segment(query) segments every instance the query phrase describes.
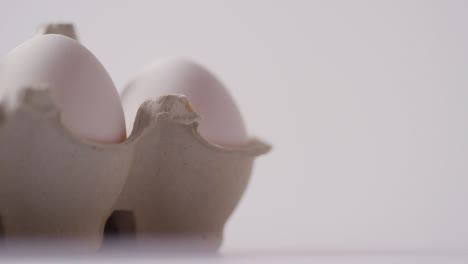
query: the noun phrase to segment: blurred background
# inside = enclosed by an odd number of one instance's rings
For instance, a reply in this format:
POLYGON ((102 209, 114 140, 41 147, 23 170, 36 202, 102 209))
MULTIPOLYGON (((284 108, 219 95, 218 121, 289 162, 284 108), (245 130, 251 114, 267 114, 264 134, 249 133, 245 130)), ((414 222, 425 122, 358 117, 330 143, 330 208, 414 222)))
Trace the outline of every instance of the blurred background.
POLYGON ((183 56, 197 61, 212 70, 229 88, 242 113, 251 135, 262 138, 274 146, 273 152, 257 160, 248 190, 228 223, 222 250, 228 252, 243 250, 468 250, 468 161, 468 66, 467 1, 350 1, 342 0, 320 1, 89 1, 0 1, 0 56, 4 54, 33 35, 38 25, 45 22, 74 22, 81 42, 97 56, 107 69, 120 90, 145 65, 162 57, 183 56))

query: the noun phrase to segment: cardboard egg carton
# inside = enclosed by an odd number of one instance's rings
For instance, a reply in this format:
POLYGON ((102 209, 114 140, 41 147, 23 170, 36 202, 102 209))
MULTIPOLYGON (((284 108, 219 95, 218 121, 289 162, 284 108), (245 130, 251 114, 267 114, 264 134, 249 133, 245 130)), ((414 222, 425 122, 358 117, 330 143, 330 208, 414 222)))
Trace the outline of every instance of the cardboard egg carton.
POLYGON ((102 246, 103 236, 117 239, 121 237, 134 241, 137 246, 156 239, 162 245, 167 241, 183 241, 200 248, 216 250, 221 245, 224 225, 238 203, 248 183, 255 157, 268 152, 271 146, 252 138, 247 146, 232 148, 224 147, 209 142, 198 133, 198 124, 200 117, 191 107, 189 99, 181 95, 170 95, 149 99, 141 105, 136 116, 132 133, 125 142, 117 144, 99 144, 76 137, 61 124, 60 111, 55 104, 47 87, 29 87, 15 90, 8 94, 0 104, 0 248, 12 247, 19 241, 57 241, 72 243, 75 249, 86 252, 95 252, 102 246))

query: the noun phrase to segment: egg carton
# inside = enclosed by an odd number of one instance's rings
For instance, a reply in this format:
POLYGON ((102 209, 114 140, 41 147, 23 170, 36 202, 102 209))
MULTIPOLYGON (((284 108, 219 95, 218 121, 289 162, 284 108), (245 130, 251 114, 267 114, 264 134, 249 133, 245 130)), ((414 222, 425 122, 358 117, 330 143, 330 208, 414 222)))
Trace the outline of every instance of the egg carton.
POLYGON ((76 137, 61 123, 60 110, 53 101, 49 88, 44 86, 33 86, 15 90, 6 96, 0 104, 0 247, 6 248, 13 247, 17 241, 57 240, 71 242, 77 250, 93 252, 101 248, 104 236, 132 238, 138 246, 152 239, 164 241, 184 240, 207 249, 217 250, 222 242, 224 225, 237 205, 248 184, 255 157, 270 151, 269 145, 255 138, 251 139, 247 145, 239 147, 224 147, 208 141, 197 132, 200 117, 193 109, 188 98, 181 95, 169 95, 149 99, 142 103, 135 118, 133 131, 125 142, 113 144, 100 144, 76 137))

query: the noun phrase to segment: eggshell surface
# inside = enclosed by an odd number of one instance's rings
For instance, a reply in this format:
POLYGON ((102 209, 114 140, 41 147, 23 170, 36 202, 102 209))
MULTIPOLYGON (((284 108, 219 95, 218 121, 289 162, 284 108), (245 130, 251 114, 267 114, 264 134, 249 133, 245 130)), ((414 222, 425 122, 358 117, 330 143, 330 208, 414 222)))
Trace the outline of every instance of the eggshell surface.
POLYGON ((173 58, 168 58, 156 62, 148 66, 142 71, 126 86, 121 95, 127 124, 127 131, 129 134, 132 129, 135 117, 139 107, 145 100, 164 95, 175 94, 179 94, 187 96, 191 102, 193 108, 202 118, 198 128, 201 135, 207 140, 213 143, 228 146, 239 146, 247 144, 248 140, 248 136, 240 113, 232 97, 222 83, 213 76, 210 72, 200 65, 185 59, 173 58))
POLYGON ((100 62, 91 52, 78 42, 62 35, 49 34, 34 37, 15 48, 0 61, 0 90, 13 89, 30 86, 45 85, 51 88, 53 98, 60 110, 62 123, 75 135, 81 138, 101 143, 115 143, 124 141, 126 137, 124 114, 119 95, 111 78, 100 62))

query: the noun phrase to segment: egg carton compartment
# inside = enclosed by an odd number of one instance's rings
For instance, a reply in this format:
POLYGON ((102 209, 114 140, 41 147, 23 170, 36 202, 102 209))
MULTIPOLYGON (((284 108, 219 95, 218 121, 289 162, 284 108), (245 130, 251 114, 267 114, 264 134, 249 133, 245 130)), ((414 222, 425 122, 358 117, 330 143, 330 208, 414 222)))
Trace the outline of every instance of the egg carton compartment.
POLYGON ((169 95, 145 101, 139 109, 135 120, 133 132, 125 142, 117 144, 101 144, 87 141, 76 137, 61 124, 59 110, 55 105, 47 87, 21 89, 1 105, 0 144, 0 227, 4 247, 23 239, 58 239, 77 242, 76 246, 88 251, 94 251, 100 248, 105 229, 107 238, 134 237, 137 244, 153 238, 162 239, 180 238, 204 244, 203 248, 216 249, 221 244, 224 225, 240 199, 248 183, 254 158, 269 151, 270 147, 261 141, 253 138, 245 147, 228 148, 208 142, 197 131, 199 115, 191 109, 189 99, 181 95, 169 95))
MULTIPOLYGON (((95 252, 109 244, 122 240, 138 247, 154 246, 162 248, 182 242, 184 247, 216 251, 222 242, 224 225, 238 203, 248 183, 255 157, 267 153, 271 146, 253 137, 246 146, 226 147, 209 142, 198 131, 200 116, 193 108, 188 98, 181 95, 167 95, 146 100, 141 105, 136 115, 132 132, 126 141, 121 143, 107 144, 96 143, 76 136, 62 123, 60 110, 54 101, 51 90, 46 86, 36 85, 10 91, 0 102, 0 194, 0 250, 14 249, 23 242, 39 242, 54 241, 54 247, 65 246, 81 252, 95 252)), ((45 25, 39 28, 39 34, 58 33, 77 38, 73 27, 68 25, 45 25)))

